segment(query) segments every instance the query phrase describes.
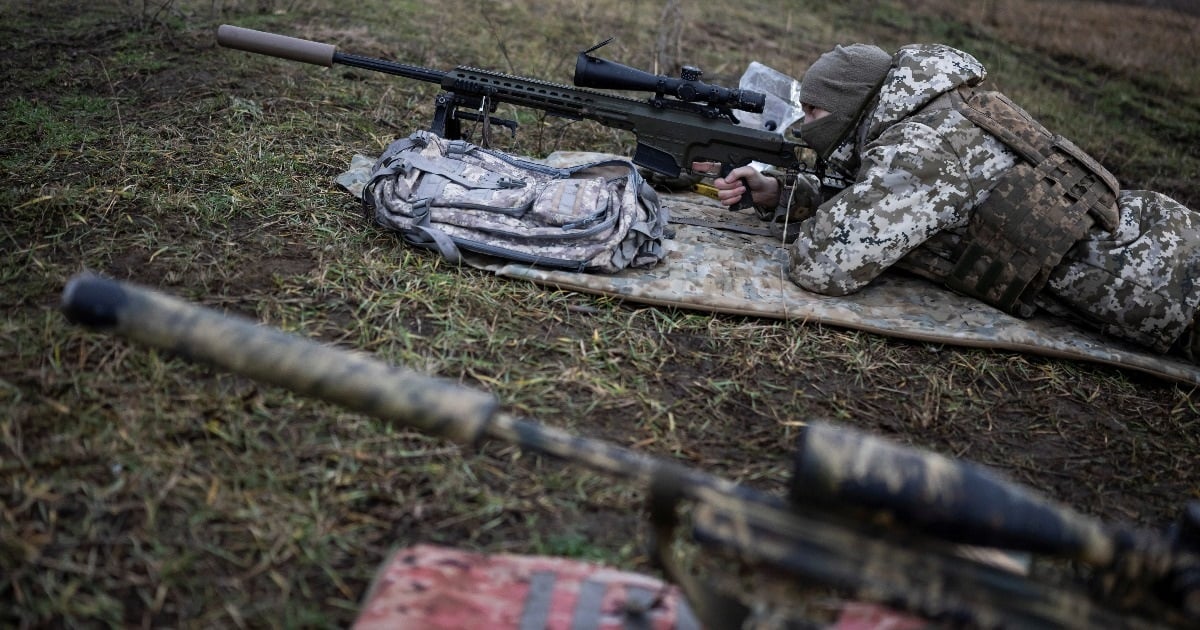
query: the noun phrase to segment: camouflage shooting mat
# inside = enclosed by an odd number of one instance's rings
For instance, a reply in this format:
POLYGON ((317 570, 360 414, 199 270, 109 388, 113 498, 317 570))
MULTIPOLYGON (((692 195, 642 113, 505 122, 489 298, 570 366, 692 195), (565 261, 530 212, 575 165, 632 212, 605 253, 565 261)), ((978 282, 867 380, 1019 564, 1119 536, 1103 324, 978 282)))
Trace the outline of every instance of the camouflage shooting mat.
MULTIPOLYGON (((1200 367, 1178 358, 1150 353, 1132 345, 1075 327, 1064 320, 1046 314, 1022 320, 918 278, 888 272, 864 289, 850 296, 832 297, 808 292, 789 281, 785 274, 787 251, 778 238, 734 232, 710 226, 673 223, 681 219, 716 224, 738 223, 761 229, 764 225, 749 212, 733 213, 708 197, 688 192, 661 195, 671 217, 674 237, 664 242, 668 254, 660 264, 650 269, 629 269, 610 275, 551 270, 480 258, 468 258, 468 264, 504 277, 523 279, 548 287, 614 297, 643 304, 829 325, 922 342, 1003 350, 1100 363, 1138 371, 1169 380, 1200 386, 1200 367)), ((374 160, 356 155, 350 169, 337 179, 344 188, 358 197, 374 160)), ((560 153, 545 160, 558 166, 597 158, 596 154, 560 153)))

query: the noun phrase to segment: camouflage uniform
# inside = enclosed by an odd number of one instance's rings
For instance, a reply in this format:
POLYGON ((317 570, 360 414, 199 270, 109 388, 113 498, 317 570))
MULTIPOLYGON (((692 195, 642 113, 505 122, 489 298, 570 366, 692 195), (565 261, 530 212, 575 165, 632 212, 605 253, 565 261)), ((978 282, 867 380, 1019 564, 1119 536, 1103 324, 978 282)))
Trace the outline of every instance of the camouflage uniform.
MULTIPOLYGON (((952 259, 972 213, 987 197, 992 186, 1019 159, 1003 143, 962 116, 952 107, 930 107, 937 97, 960 86, 981 84, 986 69, 969 54, 941 45, 906 46, 898 52, 877 96, 852 134, 829 156, 830 169, 851 176, 852 185, 827 201, 801 224, 800 234, 793 245, 790 278, 805 289, 830 296, 854 293, 892 265, 934 278, 952 259)), ((1046 310, 1083 321, 1103 331, 1162 352, 1189 330, 1200 299, 1200 216, 1160 193, 1122 190, 1119 197, 1120 224, 1112 234, 1097 226, 1070 250, 1054 271, 1036 302, 1046 310)))

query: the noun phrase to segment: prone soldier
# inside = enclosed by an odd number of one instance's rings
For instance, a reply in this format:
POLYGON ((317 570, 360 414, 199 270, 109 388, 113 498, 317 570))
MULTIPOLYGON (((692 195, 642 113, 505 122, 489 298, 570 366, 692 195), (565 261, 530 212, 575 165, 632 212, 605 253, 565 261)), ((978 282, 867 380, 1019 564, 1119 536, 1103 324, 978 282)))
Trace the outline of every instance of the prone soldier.
POLYGON ((987 71, 971 54, 942 45, 911 45, 892 55, 871 44, 841 45, 819 57, 802 79, 800 92, 805 118, 799 127, 800 139, 817 153, 820 169, 847 178, 851 184, 830 197, 819 196, 811 179, 742 167, 715 181, 721 203, 736 204, 748 190, 756 206, 775 209, 801 224, 791 248, 790 279, 804 289, 829 296, 855 293, 891 266, 914 273, 1024 318, 1042 309, 1158 352, 1173 351, 1200 361, 1200 338, 1194 323, 1200 298, 1200 215, 1162 193, 1119 189, 1115 177, 1067 139, 1051 133, 1004 95, 981 87, 987 71))

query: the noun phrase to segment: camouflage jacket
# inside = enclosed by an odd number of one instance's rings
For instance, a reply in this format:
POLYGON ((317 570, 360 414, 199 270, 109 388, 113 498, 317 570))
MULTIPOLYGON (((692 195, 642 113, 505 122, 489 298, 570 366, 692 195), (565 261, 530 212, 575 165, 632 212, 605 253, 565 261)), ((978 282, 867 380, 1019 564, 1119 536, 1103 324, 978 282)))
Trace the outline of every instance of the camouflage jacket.
MULTIPOLYGON (((984 67, 971 55, 939 44, 903 47, 894 57, 892 69, 854 133, 831 155, 830 168, 849 176, 853 184, 823 204, 800 225, 800 234, 792 246, 790 276, 800 287, 822 294, 843 296, 861 288, 891 266, 931 276, 932 269, 951 261, 973 210, 986 198, 997 179, 1019 159, 1003 143, 950 108, 926 107, 940 95, 958 87, 979 85, 986 75, 984 67)), ((1190 324, 1200 301, 1200 216, 1165 196, 1147 191, 1122 191, 1119 198, 1120 224, 1112 233, 1096 227, 1070 250, 1053 272, 1037 303, 1047 310, 1080 320, 1105 332, 1165 352, 1190 324)))

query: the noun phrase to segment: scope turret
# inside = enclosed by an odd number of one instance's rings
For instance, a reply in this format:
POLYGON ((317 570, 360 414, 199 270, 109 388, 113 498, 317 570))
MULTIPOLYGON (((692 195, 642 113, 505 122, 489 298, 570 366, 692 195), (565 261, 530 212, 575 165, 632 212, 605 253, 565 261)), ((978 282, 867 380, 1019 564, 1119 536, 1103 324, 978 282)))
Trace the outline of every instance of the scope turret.
POLYGON ((621 64, 593 56, 590 53, 608 42, 607 41, 578 54, 573 83, 579 87, 616 90, 647 91, 660 96, 667 95, 684 102, 702 102, 715 107, 723 107, 760 114, 765 106, 766 98, 764 94, 748 90, 730 88, 704 83, 698 79, 703 75, 699 68, 689 66, 684 68, 680 78, 657 75, 621 64))

